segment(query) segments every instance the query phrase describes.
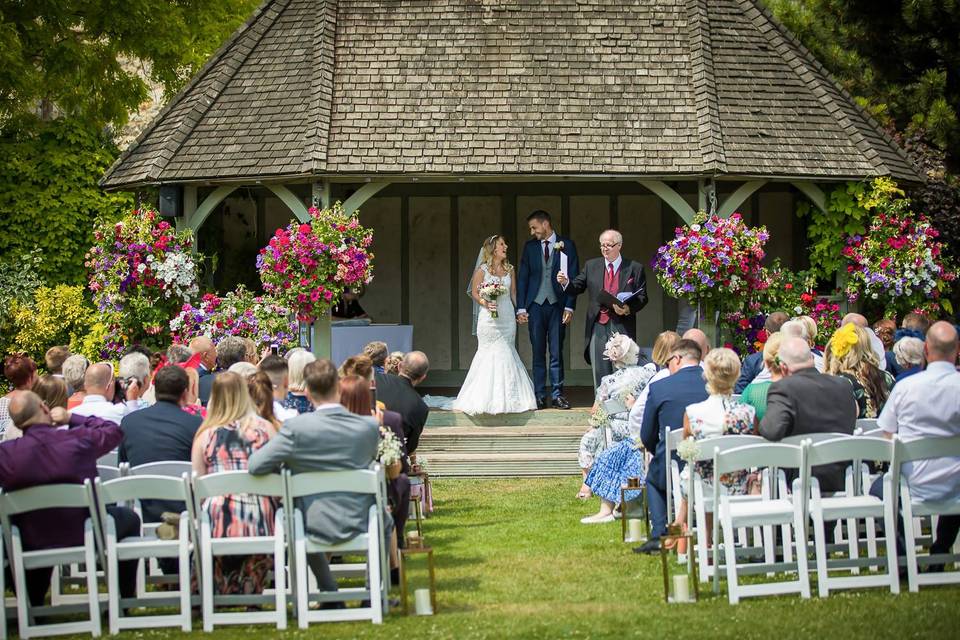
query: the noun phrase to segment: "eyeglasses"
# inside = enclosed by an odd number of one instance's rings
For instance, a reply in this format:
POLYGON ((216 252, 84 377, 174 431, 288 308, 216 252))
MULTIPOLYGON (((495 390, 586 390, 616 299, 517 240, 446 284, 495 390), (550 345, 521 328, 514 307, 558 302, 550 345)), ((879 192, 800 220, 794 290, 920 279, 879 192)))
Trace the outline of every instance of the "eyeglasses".
POLYGON ((615 243, 600 243, 600 248, 603 249, 610 249, 617 246, 621 244, 622 243, 619 242, 615 243))
POLYGON ((666 364, 668 365, 676 359, 677 361, 681 360, 683 356, 680 354, 675 354, 671 356, 666 360, 666 364))

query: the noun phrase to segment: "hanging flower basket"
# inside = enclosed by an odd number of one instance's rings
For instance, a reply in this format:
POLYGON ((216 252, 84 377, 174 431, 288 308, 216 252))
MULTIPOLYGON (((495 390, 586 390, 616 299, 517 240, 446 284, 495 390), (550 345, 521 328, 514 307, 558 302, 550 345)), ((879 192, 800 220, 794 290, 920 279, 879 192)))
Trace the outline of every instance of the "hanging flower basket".
POLYGON ((361 226, 356 216, 346 215, 339 202, 329 209, 319 210, 313 207, 309 211, 311 220, 305 223, 293 222, 284 229, 278 229, 265 248, 261 249, 257 259, 257 266, 264 289, 277 303, 290 309, 301 322, 310 323, 329 312, 347 289, 357 288, 372 281, 373 254, 369 249, 372 243, 373 232, 361 226))

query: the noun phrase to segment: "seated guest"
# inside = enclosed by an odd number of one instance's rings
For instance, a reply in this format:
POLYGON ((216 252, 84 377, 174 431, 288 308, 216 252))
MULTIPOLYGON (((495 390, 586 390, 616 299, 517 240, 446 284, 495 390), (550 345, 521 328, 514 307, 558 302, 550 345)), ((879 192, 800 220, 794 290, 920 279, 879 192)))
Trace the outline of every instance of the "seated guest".
POLYGON ((766 412, 767 400, 767 394, 772 383, 782 379, 779 366, 778 353, 781 341, 781 334, 777 332, 770 335, 764 345, 762 353, 764 366, 770 373, 770 379, 762 381, 754 380, 742 391, 741 401, 753 407, 755 412, 757 421, 762 420, 766 412))
MULTIPOLYGON (((283 465, 294 474, 307 472, 367 469, 377 456, 379 434, 376 420, 371 416, 361 416, 350 412, 339 403, 339 379, 335 365, 328 359, 308 363, 303 372, 306 391, 315 410, 288 420, 278 434, 250 457, 249 472, 256 475, 278 472, 283 465)), ((322 543, 331 544, 343 542, 367 531, 369 507, 374 503, 374 496, 345 493, 311 495, 300 500, 298 505, 302 512, 307 534, 322 543)), ((337 587, 324 554, 310 554, 308 562, 321 588, 326 591, 335 591, 337 587)), ((390 516, 386 514, 387 530, 393 530, 390 516)))
POLYGON ((258 353, 256 344, 250 337, 245 337, 243 340, 245 348, 245 361, 256 366, 261 359, 258 353))
POLYGON ((32 359, 22 354, 14 354, 7 357, 4 362, 4 376, 13 387, 11 391, 0 399, 0 436, 13 423, 8 409, 11 401, 20 391, 26 391, 31 389, 38 378, 37 367, 32 359))
POLYGON ((218 371, 228 371, 234 364, 246 361, 247 348, 243 338, 235 336, 226 336, 218 342, 216 347, 217 357, 217 367, 218 371))
POLYGON ((381 341, 373 341, 364 346, 362 354, 371 359, 374 369, 376 373, 385 373, 384 365, 388 354, 388 348, 386 343, 381 341))
MULTIPOLYGON (((0 488, 8 492, 40 485, 65 483, 79 484, 97 477, 97 459, 114 449, 122 440, 122 432, 116 424, 96 417, 71 414, 61 407, 49 408, 33 391, 23 391, 11 400, 10 409, 15 427, 23 432, 23 437, 0 444, 0 488), (58 429, 56 425, 68 425, 70 429, 58 429)), ((41 510, 16 516, 13 521, 20 529, 25 550, 34 550, 83 545, 84 524, 89 512, 82 508, 41 510)), ((41 568, 26 571, 27 594, 18 594, 19 598, 27 595, 33 607, 43 605, 50 583, 52 568, 41 568)), ((114 518, 119 539, 140 534, 140 521, 131 509, 110 505, 106 511, 114 518)), ((137 560, 120 562, 118 574, 121 596, 132 597, 136 594, 137 560)))
MULTIPOLYGON (((615 393, 622 396, 627 409, 625 418, 616 418, 626 422, 626 437, 598 454, 589 469, 578 497, 596 495, 601 498, 600 510, 592 516, 581 519, 581 523, 588 524, 606 522, 613 519, 614 510, 620 503, 620 487, 630 478, 640 478, 642 484, 645 477, 643 453, 640 437, 640 421, 633 419, 632 410, 641 395, 645 400, 651 381, 656 380, 679 336, 674 332, 662 332, 656 341, 652 353, 653 362, 635 368, 638 375, 620 380, 623 384, 615 393)), ((634 499, 638 492, 629 492, 624 496, 628 501, 634 499)), ((616 371, 601 381, 601 389, 610 377, 617 375, 616 371)), ((627 339, 630 345, 635 345, 632 340, 627 339)))
POLYGON ((62 368, 64 379, 72 393, 68 398, 67 409, 71 410, 81 403, 85 395, 83 385, 83 380, 85 372, 90 363, 85 356, 75 354, 68 357, 64 362, 62 368))
POLYGON ((826 374, 844 377, 852 384, 857 401, 859 418, 877 418, 895 382, 893 377, 887 372, 880 369, 867 331, 849 322, 836 331, 828 343, 825 358, 826 374))
MULTIPOLYGON (((246 470, 252 454, 263 447, 276 433, 272 425, 256 415, 249 393, 246 380, 234 372, 224 372, 217 375, 213 383, 207 416, 196 433, 192 448, 192 464, 194 472, 200 476, 227 471, 246 470)), ((213 538, 273 535, 277 501, 272 497, 241 494, 207 497, 200 509, 209 517, 213 538)), ((214 579, 216 591, 221 594, 244 594, 261 593, 266 585, 268 574, 272 568, 272 557, 267 555, 247 556, 232 555, 215 557, 214 579)))
POLYGON ((870 327, 868 321, 862 314, 856 313, 848 313, 842 320, 840 324, 841 328, 845 325, 851 323, 867 332, 869 343, 878 367, 882 370, 886 370, 886 362, 884 345, 870 327))
MULTIPOLYGON (((63 378, 62 367, 65 361, 71 354, 67 346, 60 345, 49 348, 46 352, 44 358, 47 374, 63 378)), ((68 386, 68 396, 72 394, 72 390, 68 386)))
POLYGON ((123 356, 118 364, 118 391, 123 391, 123 399, 118 396, 114 400, 127 399, 126 391, 132 382, 136 382, 139 389, 139 397, 133 405, 137 409, 141 409, 153 403, 145 400, 143 396, 151 387, 151 375, 152 369, 149 357, 138 351, 134 351, 123 356))
POLYGON ((216 368, 217 358, 217 351, 211 339, 205 336, 197 336, 190 341, 189 346, 192 354, 201 354, 200 361, 197 370, 199 377, 199 399, 202 405, 206 405, 209 399, 210 390, 213 382, 213 375, 216 368))
POLYGON ((893 353, 897 362, 897 369, 899 372, 896 376, 895 381, 898 382, 923 370, 924 360, 924 341, 914 337, 903 337, 896 342, 893 347, 893 353))
POLYGON ((800 321, 803 324, 807 331, 807 340, 815 357, 823 357, 823 351, 817 346, 818 330, 817 322, 810 315, 802 315, 792 319, 800 321))
POLYGON ((818 351, 814 349, 813 342, 808 329, 807 323, 799 319, 792 319, 782 325, 780 331, 782 340, 793 337, 800 338, 807 342, 809 348, 814 359, 814 366, 818 372, 824 372, 824 356, 818 351))
POLYGON ((285 407, 284 403, 287 397, 289 381, 288 375, 289 367, 287 360, 275 354, 270 354, 261 361, 259 369, 267 375, 271 381, 273 393, 273 411, 274 415, 280 423, 299 414, 296 410, 285 407))
POLYGON ((403 422, 404 436, 408 453, 413 456, 417 448, 420 436, 428 416, 430 410, 414 388, 425 380, 429 370, 429 360, 422 351, 413 351, 405 355, 401 363, 398 375, 386 374, 375 374, 378 401, 382 401, 387 408, 400 414, 403 422))
POLYGON ((900 326, 903 330, 907 330, 919 335, 914 335, 923 340, 930 326, 930 321, 926 316, 915 312, 910 312, 905 315, 900 326))
MULTIPOLYGON (((178 461, 191 462, 191 452, 195 435, 201 423, 201 417, 182 410, 191 399, 188 372, 179 366, 167 365, 157 371, 154 382, 156 401, 154 405, 125 416, 120 423, 124 438, 118 449, 118 460, 134 466, 155 462, 178 461)), ((159 522, 163 512, 181 513, 185 506, 182 502, 156 501, 148 500, 143 503, 144 522, 159 522)), ((168 565, 175 571, 176 561, 168 565)))
MULTIPOLYGON (((37 379, 32 389, 48 409, 60 408, 67 409, 67 385, 62 377, 45 374, 37 379)), ((3 441, 10 440, 22 437, 22 431, 11 423, 3 433, 3 441)))
MULTIPOLYGON (((684 438, 703 440, 728 435, 751 435, 755 433, 755 412, 752 406, 732 399, 732 392, 736 381, 740 375, 740 362, 736 354, 729 348, 712 349, 704 360, 704 374, 709 397, 704 401, 689 405, 686 409, 683 420, 684 438)), ((721 476, 721 482, 730 495, 744 495, 748 493, 749 474, 743 470, 721 476)), ((685 526, 687 513, 687 491, 690 469, 687 465, 681 474, 680 494, 684 496, 678 509, 676 523, 685 526)), ((696 463, 696 471, 709 495, 713 490, 713 462, 705 461, 696 463)), ((762 382, 754 384, 770 384, 762 382)))
POLYGON ((181 344, 172 344, 167 350, 166 354, 167 364, 183 364, 190 360, 193 354, 188 346, 181 344))
POLYGON ((282 424, 274 413, 273 406, 274 402, 273 397, 273 386, 269 377, 263 371, 258 371, 253 375, 245 378, 247 382, 251 400, 258 416, 271 424, 275 430, 279 430, 282 424))
MULTIPOLYGON (((734 393, 740 394, 754 379, 763 374, 759 381, 769 380, 770 371, 764 367, 765 361, 762 350, 745 357, 742 362, 740 377, 735 386, 734 393)), ((768 337, 773 334, 779 332, 780 328, 789 318, 785 312, 777 311, 767 316, 764 325, 764 329, 768 337)))
POLYGON ((191 367, 184 368, 188 377, 188 385, 185 399, 181 407, 181 409, 189 414, 205 418, 206 414, 206 408, 199 402, 199 375, 196 369, 191 367))
MULTIPOLYGON (((666 533, 667 520, 666 505, 666 475, 669 471, 665 453, 664 428, 674 430, 682 428, 686 406, 708 399, 701 364, 702 351, 696 341, 682 338, 675 346, 666 363, 671 373, 669 377, 651 384, 644 409, 641 430, 641 440, 647 451, 653 454, 648 466, 646 482, 651 521, 650 539, 643 545, 634 549, 635 552, 652 554, 659 553, 659 538, 666 533)), ((679 462, 679 456, 674 452, 673 457, 679 462)))
POLYGON ((877 321, 873 326, 873 332, 881 342, 885 351, 884 356, 886 364, 884 369, 894 376, 899 374, 900 370, 892 350, 895 342, 896 322, 888 318, 877 321))
MULTIPOLYGON (((592 410, 591 426, 581 439, 578 452, 578 460, 584 482, 578 495, 581 500, 591 497, 591 483, 586 481, 598 454, 605 448, 630 438, 629 408, 623 403, 627 396, 637 397, 657 372, 657 366, 652 363, 638 364, 640 350, 638 345, 625 334, 615 333, 604 345, 603 358, 611 362, 614 372, 601 378, 592 410), (621 410, 611 414, 604 404, 612 400, 618 401, 621 410)), ((584 518, 582 523, 593 523, 612 519, 613 505, 608 510, 603 502, 596 519, 584 518)), ((619 497, 612 502, 619 503, 619 497)))
POLYGON ((308 413, 313 410, 306 392, 304 375, 305 367, 317 359, 313 354, 305 350, 299 350, 288 358, 288 375, 289 383, 287 396, 284 404, 285 408, 294 410, 299 414, 308 413))
MULTIPOLYGON (((857 403, 851 386, 848 381, 839 377, 822 374, 815 369, 813 356, 806 341, 800 338, 782 338, 778 353, 779 366, 782 379, 772 383, 767 393, 767 407, 765 415, 759 424, 759 433, 768 440, 779 441, 786 437, 820 432, 852 434, 856 425, 857 413, 857 403)), ((813 468, 813 473, 818 479, 822 490, 826 492, 840 491, 844 489, 844 463, 813 468)))
POLYGON ((632 402, 629 415, 631 433, 639 434, 641 430, 644 410, 651 385, 670 376, 670 372, 667 361, 671 355, 676 344, 682 337, 675 332, 668 330, 659 334, 655 342, 652 354, 653 363, 657 366, 657 372, 640 393, 632 402))
MULTIPOLYGON (((960 375, 955 368, 958 350, 957 330, 947 322, 937 322, 927 330, 925 345, 926 370, 907 377, 895 386, 878 420, 878 425, 888 439, 896 435, 906 441, 922 438, 960 436, 960 375)), ((960 493, 960 458, 941 458, 913 463, 902 467, 914 501, 946 501, 955 499, 960 493)), ((960 515, 940 515, 935 539, 930 549, 931 554, 948 553, 953 546, 960 528, 960 515)), ((877 478, 869 493, 882 499, 883 487, 882 478, 877 478)), ((942 565, 931 569, 942 570, 942 565)))
POLYGON ((233 364, 226 370, 235 373, 246 379, 254 375, 258 372, 257 366, 246 361, 242 361, 233 364))
POLYGON ((85 416, 95 416, 119 424, 124 416, 140 409, 139 396, 142 389, 136 380, 132 380, 125 389, 126 399, 114 404, 117 387, 113 372, 113 366, 108 362, 102 362, 88 366, 84 378, 84 387, 86 394, 82 402, 72 411, 78 415, 85 416))
POLYGON ((399 351, 395 351, 390 353, 384 361, 384 370, 382 373, 398 375, 399 373, 399 368, 405 354, 399 351))

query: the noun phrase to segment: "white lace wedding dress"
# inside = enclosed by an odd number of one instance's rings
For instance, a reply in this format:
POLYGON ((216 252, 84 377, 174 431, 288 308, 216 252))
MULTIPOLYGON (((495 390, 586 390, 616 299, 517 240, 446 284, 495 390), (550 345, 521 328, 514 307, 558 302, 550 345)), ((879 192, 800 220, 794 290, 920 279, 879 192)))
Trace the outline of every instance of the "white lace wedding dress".
POLYGON ((536 401, 531 380, 515 348, 515 341, 517 326, 514 307, 509 292, 511 288, 511 273, 501 277, 490 274, 485 265, 481 265, 484 275, 483 282, 499 281, 508 291, 497 300, 498 318, 493 318, 488 310, 480 307, 477 323, 478 349, 459 393, 452 407, 470 415, 488 414, 519 413, 536 409, 536 401))

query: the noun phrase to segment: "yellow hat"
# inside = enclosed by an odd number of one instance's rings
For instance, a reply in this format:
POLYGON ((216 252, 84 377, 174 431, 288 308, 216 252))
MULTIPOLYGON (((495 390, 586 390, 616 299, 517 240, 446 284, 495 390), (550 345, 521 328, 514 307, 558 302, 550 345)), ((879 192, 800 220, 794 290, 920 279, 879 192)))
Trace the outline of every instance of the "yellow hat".
POLYGON ((830 341, 830 348, 834 356, 842 359, 859 340, 856 330, 856 326, 852 323, 847 323, 834 333, 830 341))

